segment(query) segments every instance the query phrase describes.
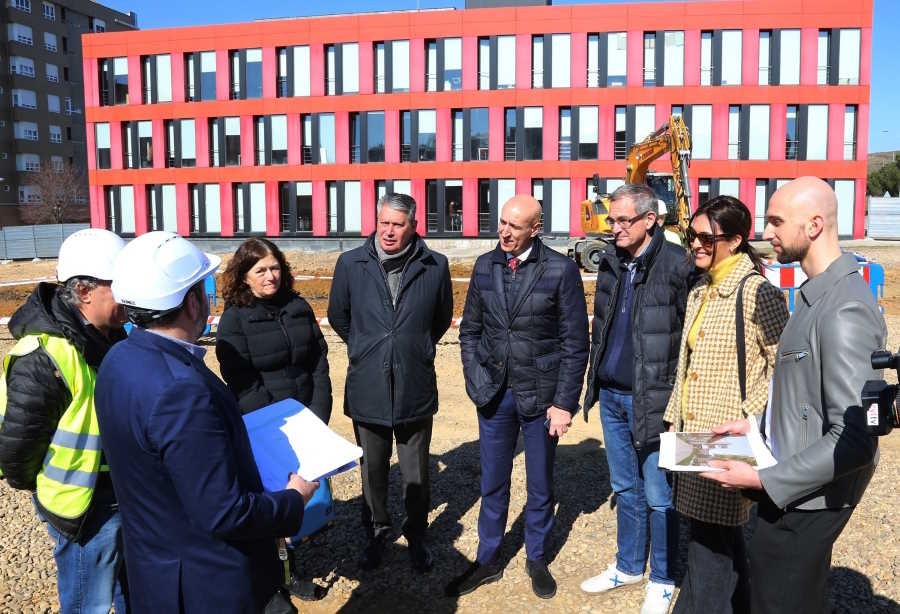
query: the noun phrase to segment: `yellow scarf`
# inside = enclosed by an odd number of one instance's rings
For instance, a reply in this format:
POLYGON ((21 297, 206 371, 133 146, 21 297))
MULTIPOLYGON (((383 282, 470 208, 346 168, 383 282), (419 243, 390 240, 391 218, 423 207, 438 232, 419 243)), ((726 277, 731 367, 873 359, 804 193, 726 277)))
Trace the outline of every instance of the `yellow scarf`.
MULTIPOLYGON (((739 253, 728 257, 713 266, 709 271, 711 279, 704 293, 701 305, 688 332, 687 339, 687 348, 692 351, 696 345, 710 290, 716 286, 732 272, 737 265, 743 255, 739 253)), ((686 410, 689 384, 690 379, 687 376, 687 367, 684 372, 686 376, 683 383, 681 402, 682 418, 684 419, 686 410)))

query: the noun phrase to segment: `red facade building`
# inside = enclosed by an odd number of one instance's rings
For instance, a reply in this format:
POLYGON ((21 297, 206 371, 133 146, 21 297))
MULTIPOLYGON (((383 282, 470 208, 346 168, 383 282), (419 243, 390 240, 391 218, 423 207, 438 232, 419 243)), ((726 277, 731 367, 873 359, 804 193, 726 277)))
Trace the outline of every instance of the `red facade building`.
MULTIPOLYGON (((816 175, 832 182, 839 199, 839 233, 845 237, 863 237, 871 54, 872 0, 741 0, 734 1, 556 6, 384 13, 263 21, 243 24, 83 35, 85 106, 92 223, 127 235, 168 228, 186 236, 357 236, 373 231, 377 196, 387 190, 408 192, 419 202, 419 232, 434 237, 494 236, 498 206, 514 193, 531 192, 543 202, 545 234, 580 236, 579 204, 589 193, 588 178, 597 172, 609 192, 622 182, 626 149, 677 112, 685 118, 695 143, 690 173, 694 202, 725 193, 740 197, 756 216, 756 231, 761 233, 767 199, 781 182, 800 175, 816 175)), ((660 159, 652 168, 665 173, 669 163, 660 159)))

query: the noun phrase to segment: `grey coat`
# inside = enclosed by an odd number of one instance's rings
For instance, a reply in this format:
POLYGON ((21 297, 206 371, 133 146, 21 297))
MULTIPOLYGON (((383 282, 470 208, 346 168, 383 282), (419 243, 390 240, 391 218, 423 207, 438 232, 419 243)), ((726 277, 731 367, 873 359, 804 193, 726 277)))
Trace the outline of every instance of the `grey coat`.
POLYGON ((867 434, 865 416, 861 406, 861 391, 866 380, 881 378, 881 373, 871 369, 870 356, 874 350, 883 348, 886 340, 886 327, 872 293, 858 272, 858 264, 853 255, 844 254, 820 274, 808 280, 799 290, 800 299, 781 336, 774 376, 771 415, 770 445, 774 445, 777 465, 760 471, 759 476, 766 493, 781 508, 797 508, 806 510, 833 509, 857 505, 873 473, 877 459, 877 439, 867 434))

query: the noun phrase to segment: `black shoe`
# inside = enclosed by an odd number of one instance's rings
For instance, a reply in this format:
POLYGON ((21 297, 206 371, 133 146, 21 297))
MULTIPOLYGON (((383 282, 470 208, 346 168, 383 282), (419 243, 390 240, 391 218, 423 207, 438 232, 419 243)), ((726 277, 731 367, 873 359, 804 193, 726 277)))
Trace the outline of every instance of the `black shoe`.
POLYGON ((532 589, 536 596, 543 599, 550 599, 556 594, 557 588, 556 582, 552 576, 545 561, 541 558, 536 560, 526 560, 526 570, 532 581, 532 589))
POLYGON ((324 592, 321 587, 317 585, 308 579, 304 579, 292 573, 291 580, 289 588, 291 595, 295 596, 304 601, 316 601, 324 598, 324 592))
POLYGON ((473 562, 465 572, 451 581, 445 588, 445 595, 452 597, 458 597, 472 592, 481 585, 497 581, 503 576, 503 568, 496 564, 482 565, 477 562, 473 562))
POLYGON ((386 545, 386 539, 381 536, 377 536, 370 540, 367 546, 362 553, 359 560, 359 565, 362 570, 374 570, 380 566, 386 545))
POLYGON ((433 558, 431 553, 422 541, 411 541, 409 544, 409 554, 412 567, 416 572, 423 573, 429 572, 433 566, 433 558))

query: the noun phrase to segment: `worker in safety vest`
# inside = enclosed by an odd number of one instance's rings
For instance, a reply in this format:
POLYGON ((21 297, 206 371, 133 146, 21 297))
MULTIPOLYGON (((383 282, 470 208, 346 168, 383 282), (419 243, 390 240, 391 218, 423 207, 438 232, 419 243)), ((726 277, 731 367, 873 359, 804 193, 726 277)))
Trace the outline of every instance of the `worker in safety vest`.
POLYGON ((107 356, 98 372, 96 408, 122 515, 132 611, 139 614, 215 613, 282 612, 292 610, 281 587, 285 581, 286 553, 276 538, 295 535, 301 527, 304 507, 318 485, 286 472, 284 490, 264 492, 236 396, 204 363, 205 348, 196 344, 206 325, 210 309, 203 282, 219 266, 220 258, 200 251, 187 240, 171 232, 155 231, 137 237, 124 248, 117 260, 112 288, 134 326, 128 339, 114 348, 107 356))
POLYGON ((62 612, 107 613, 114 602, 117 613, 128 611, 124 595, 124 563, 118 507, 101 445, 98 423, 94 407, 94 376, 111 345, 124 338, 125 311, 115 303, 111 290, 113 264, 125 241, 110 231, 92 228, 79 231, 67 238, 60 247, 57 274, 59 284, 40 283, 22 307, 11 318, 8 328, 17 342, 3 360, 3 373, 0 379, 0 472, 12 488, 31 490, 38 515, 44 521, 54 544, 59 599, 62 612))

